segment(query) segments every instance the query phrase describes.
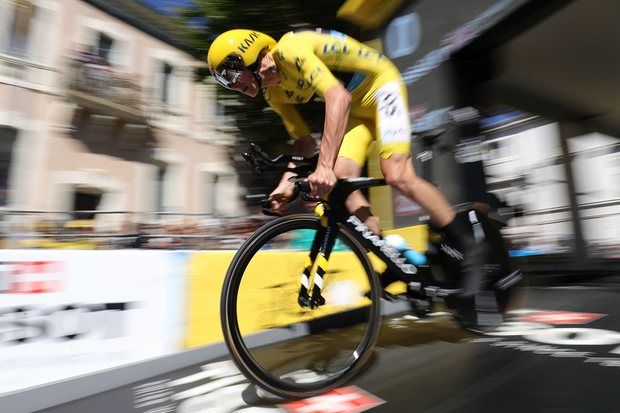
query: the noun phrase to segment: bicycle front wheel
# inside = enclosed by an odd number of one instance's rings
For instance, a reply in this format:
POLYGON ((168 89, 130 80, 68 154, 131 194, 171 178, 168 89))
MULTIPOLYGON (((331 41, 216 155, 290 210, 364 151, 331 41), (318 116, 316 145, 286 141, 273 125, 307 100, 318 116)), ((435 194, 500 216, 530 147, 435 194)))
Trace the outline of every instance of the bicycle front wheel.
POLYGON ((358 372, 369 359, 380 328, 380 284, 364 248, 346 227, 340 226, 324 275, 322 295, 325 299, 325 304, 315 308, 302 307, 298 302, 302 273, 312 260, 309 252, 316 237, 321 238, 319 218, 309 215, 298 215, 277 219, 264 226, 245 242, 231 263, 223 285, 221 304, 222 328, 227 346, 236 365, 252 382, 270 393, 287 398, 308 397, 340 386, 358 372))

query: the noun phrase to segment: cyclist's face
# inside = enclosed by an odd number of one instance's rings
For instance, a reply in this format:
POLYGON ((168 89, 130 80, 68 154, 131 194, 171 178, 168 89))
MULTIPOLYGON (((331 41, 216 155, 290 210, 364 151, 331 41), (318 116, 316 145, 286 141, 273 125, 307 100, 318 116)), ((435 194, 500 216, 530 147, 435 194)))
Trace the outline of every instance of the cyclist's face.
POLYGON ((235 84, 234 83, 233 89, 251 97, 256 97, 258 93, 260 88, 252 72, 248 70, 244 70, 239 76, 235 84))

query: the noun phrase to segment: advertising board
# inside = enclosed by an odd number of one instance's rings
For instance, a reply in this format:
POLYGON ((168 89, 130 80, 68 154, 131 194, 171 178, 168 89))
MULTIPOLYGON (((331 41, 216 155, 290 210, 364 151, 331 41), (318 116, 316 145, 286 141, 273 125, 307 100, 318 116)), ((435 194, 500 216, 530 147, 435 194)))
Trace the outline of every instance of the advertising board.
POLYGON ((0 255, 0 395, 30 387, 98 371, 167 354, 180 349, 183 326, 184 287, 185 276, 182 272, 182 259, 175 253, 152 251, 101 251, 1 250, 0 255))

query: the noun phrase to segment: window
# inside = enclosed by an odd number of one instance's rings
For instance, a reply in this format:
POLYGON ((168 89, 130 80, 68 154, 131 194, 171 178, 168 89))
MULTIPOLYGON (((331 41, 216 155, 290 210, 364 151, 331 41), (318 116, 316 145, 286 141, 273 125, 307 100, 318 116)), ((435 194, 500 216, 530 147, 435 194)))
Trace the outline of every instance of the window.
POLYGON ((166 104, 170 104, 170 87, 172 80, 173 67, 167 63, 163 63, 162 71, 163 77, 162 75, 161 92, 161 101, 166 104))
POLYGON ((386 32, 385 44, 386 54, 391 58, 397 58, 407 56, 413 54, 418 47, 420 42, 421 32, 420 20, 416 12, 407 15, 399 17, 393 20, 389 25, 386 32))
POLYGON ((110 54, 114 41, 111 37, 103 33, 99 33, 98 48, 97 55, 104 60, 109 63, 110 61, 110 54))
POLYGON ((19 56, 27 56, 28 52, 28 44, 29 36, 33 22, 36 8, 30 1, 24 0, 16 0, 14 3, 14 12, 8 39, 8 53, 19 56))
POLYGON ((11 167, 11 162, 13 149, 17 133, 16 129, 4 127, 0 127, 0 206, 6 206, 8 203, 8 198, 10 187, 9 175, 11 167))
POLYGON ((219 216, 218 205, 219 198, 218 195, 218 190, 221 184, 220 176, 216 174, 212 174, 208 177, 207 186, 207 211, 211 214, 215 216, 219 216))
POLYGON ((80 189, 75 192, 74 197, 73 212, 75 210, 74 219, 95 219, 95 213, 90 212, 86 213, 82 213, 78 211, 96 211, 101 201, 102 195, 102 191, 94 189, 92 190, 84 190, 80 189))
POLYGON ((166 175, 167 165, 162 163, 163 164, 157 164, 156 177, 154 195, 154 212, 160 212, 165 210, 164 201, 164 187, 166 175))

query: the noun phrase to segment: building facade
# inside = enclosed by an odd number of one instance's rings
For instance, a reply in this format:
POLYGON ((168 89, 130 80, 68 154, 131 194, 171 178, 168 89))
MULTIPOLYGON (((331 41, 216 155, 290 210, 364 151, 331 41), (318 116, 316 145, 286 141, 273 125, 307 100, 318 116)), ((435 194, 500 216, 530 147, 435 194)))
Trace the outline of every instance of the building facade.
POLYGON ((24 0, 1 0, 0 5, 0 207, 11 210, 66 211, 80 210, 202 213, 217 216, 236 216, 244 213, 237 176, 230 165, 228 148, 234 138, 216 115, 215 85, 194 81, 194 70, 203 63, 186 52, 163 16, 136 1, 24 0))

